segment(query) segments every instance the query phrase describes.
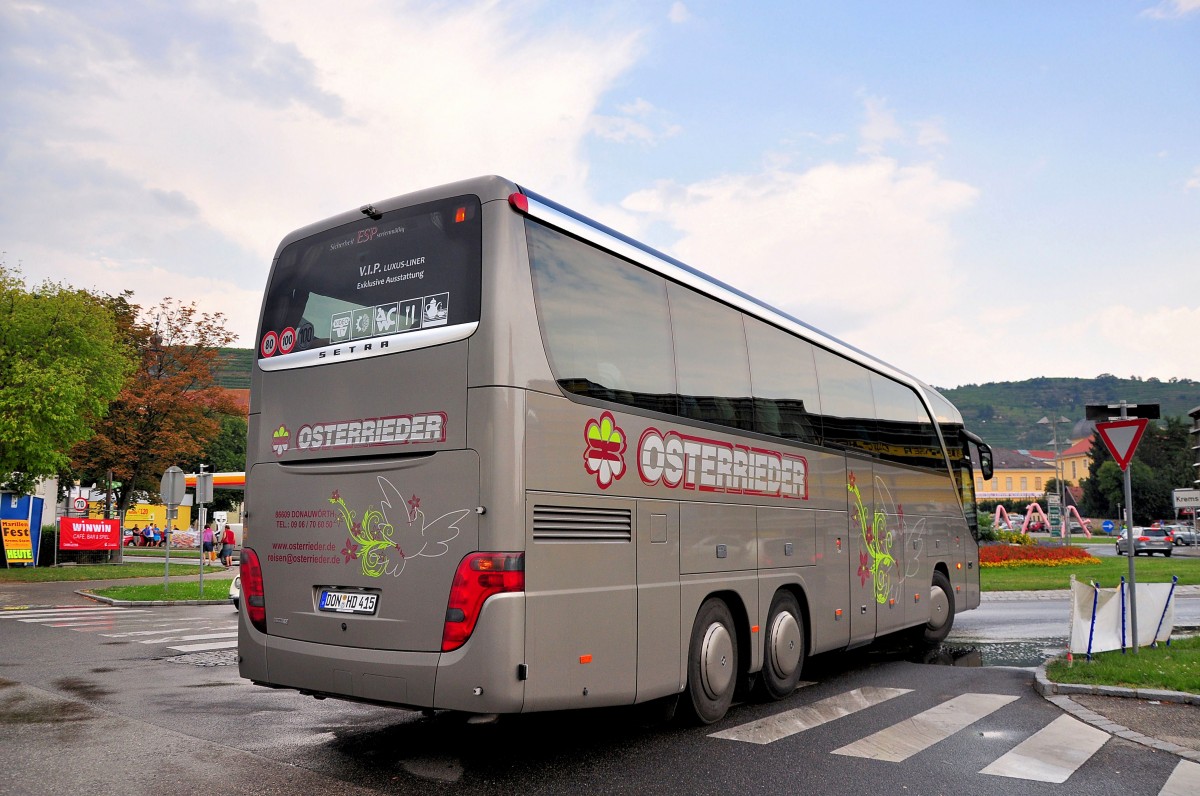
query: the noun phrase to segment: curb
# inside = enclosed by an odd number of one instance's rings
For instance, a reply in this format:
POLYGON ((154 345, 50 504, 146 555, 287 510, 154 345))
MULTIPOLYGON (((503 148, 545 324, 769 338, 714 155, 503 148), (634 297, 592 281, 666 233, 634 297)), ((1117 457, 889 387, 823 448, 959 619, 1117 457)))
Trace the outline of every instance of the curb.
MULTIPOLYGON (((1069 600, 1071 593, 1069 589, 1058 589, 1054 590, 999 591, 985 591, 980 593, 980 602, 1003 601, 1050 600, 1069 600)), ((1200 585, 1193 584, 1189 585, 1177 585, 1174 592, 1178 596, 1200 596, 1200 585)))
POLYGON ((1046 699, 1075 717, 1113 735, 1200 763, 1200 752, 1169 742, 1147 736, 1115 723, 1103 716, 1077 703, 1070 698, 1070 694, 1143 699, 1200 706, 1200 695, 1175 691, 1075 684, 1065 684, 1049 681, 1046 676, 1046 663, 1037 667, 1035 688, 1046 699))
POLYGON ((229 598, 213 600, 166 600, 142 601, 118 600, 93 594, 85 590, 75 590, 75 594, 97 602, 120 607, 161 606, 170 606, 225 605, 233 605, 233 600, 229 598))

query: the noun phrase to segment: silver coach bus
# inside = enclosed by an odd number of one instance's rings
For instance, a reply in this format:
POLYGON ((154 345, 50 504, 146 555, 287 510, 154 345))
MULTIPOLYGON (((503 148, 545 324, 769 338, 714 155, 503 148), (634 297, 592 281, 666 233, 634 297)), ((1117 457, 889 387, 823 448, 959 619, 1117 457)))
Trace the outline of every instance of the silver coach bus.
POLYGON ((806 655, 869 643, 879 635, 904 631, 938 642, 949 632, 955 612, 979 605, 973 466, 990 479, 990 452, 942 395, 918 380, 651 249, 499 177, 484 177, 398 197, 295 231, 281 242, 265 292, 252 379, 245 516, 250 544, 241 557, 240 674, 259 684, 372 703, 484 713, 508 713, 677 700, 703 723, 721 719, 739 686, 777 700, 795 690, 806 655))

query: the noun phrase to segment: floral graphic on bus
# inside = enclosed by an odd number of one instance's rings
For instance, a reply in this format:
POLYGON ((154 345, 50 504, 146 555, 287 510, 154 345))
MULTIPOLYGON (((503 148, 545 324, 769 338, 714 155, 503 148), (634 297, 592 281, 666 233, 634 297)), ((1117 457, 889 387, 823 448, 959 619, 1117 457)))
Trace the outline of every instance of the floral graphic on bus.
POLYGON ((377 481, 382 493, 378 506, 369 503, 360 518, 356 511, 350 508, 338 490, 334 490, 329 500, 338 510, 349 535, 341 552, 345 564, 357 562, 365 576, 377 578, 383 575, 400 576, 409 560, 422 557, 430 558, 442 556, 450 550, 449 545, 460 533, 459 523, 471 512, 468 508, 448 512, 430 520, 420 506, 420 498, 414 494, 407 502, 399 490, 386 477, 378 476, 377 481), (394 523, 389 517, 389 512, 398 520, 394 523))
POLYGON ((624 453, 627 447, 625 435, 621 428, 617 426, 613 415, 605 411, 599 419, 590 419, 585 427, 585 441, 587 446, 584 453, 584 462, 587 472, 596 476, 597 485, 602 489, 606 489, 616 480, 620 479, 625 471, 624 453))
POLYGON ((289 449, 290 441, 290 435, 288 429, 283 424, 273 432, 271 446, 277 456, 281 456, 289 449))
POLYGON ((892 554, 893 534, 886 529, 886 514, 881 511, 869 513, 864 504, 855 473, 850 472, 848 480, 848 489, 855 501, 854 518, 860 525, 863 545, 859 555, 859 563, 857 573, 860 579, 860 586, 864 587, 868 579, 872 580, 876 603, 887 603, 891 589, 892 569, 896 563, 892 554))

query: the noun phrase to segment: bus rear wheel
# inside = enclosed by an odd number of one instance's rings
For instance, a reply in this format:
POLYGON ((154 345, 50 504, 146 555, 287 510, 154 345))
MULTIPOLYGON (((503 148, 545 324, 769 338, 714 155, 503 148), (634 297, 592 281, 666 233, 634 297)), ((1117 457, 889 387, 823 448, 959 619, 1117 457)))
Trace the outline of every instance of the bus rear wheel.
POLYGON ((926 644, 939 644, 948 636, 952 627, 955 609, 954 593, 949 580, 943 572, 937 570, 933 574, 929 597, 930 619, 920 630, 920 637, 926 644))
POLYGON ((738 673, 738 648, 736 630, 732 616, 727 605, 721 599, 711 598, 701 606, 694 623, 689 646, 686 707, 693 718, 701 724, 710 724, 719 720, 725 715, 733 699, 738 673))
POLYGON ((798 685, 805 658, 805 627, 796 598, 790 591, 778 591, 773 599, 766 625, 764 644, 764 661, 759 682, 759 694, 769 700, 779 700, 791 694, 798 685))

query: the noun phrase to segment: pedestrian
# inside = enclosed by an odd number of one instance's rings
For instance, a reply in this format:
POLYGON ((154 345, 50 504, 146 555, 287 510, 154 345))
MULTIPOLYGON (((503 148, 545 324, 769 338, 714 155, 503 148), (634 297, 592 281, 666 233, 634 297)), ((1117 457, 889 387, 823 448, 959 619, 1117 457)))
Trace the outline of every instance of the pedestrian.
POLYGON ((214 549, 214 533, 210 523, 205 523, 202 534, 202 560, 205 561, 215 563, 216 561, 214 549))
POLYGON ((154 533, 153 532, 153 524, 148 524, 142 531, 142 537, 139 542, 139 546, 148 547, 152 546, 154 533))
POLYGON ((162 539, 162 534, 161 529, 155 521, 153 527, 152 546, 156 548, 161 547, 162 539))
POLYGON ((141 536, 141 531, 138 525, 136 523, 130 531, 128 538, 124 541, 125 546, 136 546, 139 544, 139 540, 141 536))
POLYGON ((232 557, 235 540, 234 532, 230 526, 226 525, 222 535, 222 543, 220 553, 220 557, 222 565, 227 568, 232 567, 232 557))

